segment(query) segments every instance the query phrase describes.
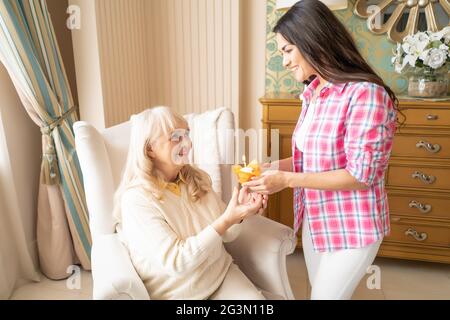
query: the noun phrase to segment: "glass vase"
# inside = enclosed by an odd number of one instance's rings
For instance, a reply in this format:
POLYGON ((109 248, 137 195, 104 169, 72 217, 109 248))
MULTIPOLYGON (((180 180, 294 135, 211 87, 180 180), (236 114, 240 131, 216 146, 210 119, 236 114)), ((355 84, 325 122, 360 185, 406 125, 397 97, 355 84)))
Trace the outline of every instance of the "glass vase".
POLYGON ((448 92, 448 68, 449 67, 445 66, 439 69, 425 68, 417 68, 409 74, 408 95, 412 97, 423 98, 439 98, 446 97, 448 92))

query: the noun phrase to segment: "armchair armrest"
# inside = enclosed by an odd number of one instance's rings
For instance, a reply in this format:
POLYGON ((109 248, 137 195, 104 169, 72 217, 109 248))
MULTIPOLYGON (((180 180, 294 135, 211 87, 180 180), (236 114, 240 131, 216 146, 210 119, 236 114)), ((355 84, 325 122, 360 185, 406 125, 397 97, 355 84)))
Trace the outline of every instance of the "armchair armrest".
POLYGON ((286 256, 292 254, 295 249, 297 241, 291 228, 261 216, 256 216, 246 220, 243 224, 243 228, 238 238, 233 242, 226 244, 227 251, 231 254, 235 262, 251 281, 259 288, 272 294, 278 295, 290 300, 295 299, 291 289, 286 268, 286 256))
POLYGON ((130 258, 128 252, 121 242, 117 233, 108 235, 99 235, 94 238, 91 255, 92 262, 93 292, 93 296, 94 300, 150 300, 149 295, 142 281, 135 270, 130 258))

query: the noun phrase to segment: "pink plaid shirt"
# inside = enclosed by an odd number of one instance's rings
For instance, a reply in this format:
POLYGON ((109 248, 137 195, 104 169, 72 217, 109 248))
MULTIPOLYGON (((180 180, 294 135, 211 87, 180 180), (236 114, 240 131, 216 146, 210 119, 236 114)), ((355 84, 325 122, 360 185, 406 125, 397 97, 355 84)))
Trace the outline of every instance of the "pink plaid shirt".
POLYGON ((381 239, 390 232, 389 213, 387 197, 384 184, 384 177, 392 147, 392 142, 396 127, 396 110, 387 92, 383 87, 367 82, 335 84, 330 83, 323 88, 315 104, 313 119, 306 136, 297 137, 299 129, 303 121, 313 94, 320 82, 317 78, 308 86, 303 94, 303 105, 301 114, 294 133, 292 142, 294 171, 307 173, 322 172, 345 169, 359 181, 369 186, 369 190, 359 191, 324 191, 300 188, 294 188, 294 227, 297 234, 305 214, 309 224, 315 252, 328 252, 365 247, 381 239), (296 139, 304 139, 304 148, 303 152, 297 148, 296 139))

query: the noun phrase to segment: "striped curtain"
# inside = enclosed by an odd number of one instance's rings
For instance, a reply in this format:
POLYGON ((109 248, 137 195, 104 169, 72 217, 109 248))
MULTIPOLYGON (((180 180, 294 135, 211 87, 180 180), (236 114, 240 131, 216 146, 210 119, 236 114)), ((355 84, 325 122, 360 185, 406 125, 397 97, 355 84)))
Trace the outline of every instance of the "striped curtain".
POLYGON ((76 256, 72 262, 80 262, 83 268, 90 270, 90 260, 91 238, 88 225, 89 221, 82 181, 82 176, 77 157, 72 126, 78 120, 75 107, 54 31, 45 0, 0 0, 0 60, 8 71, 24 106, 33 121, 41 128, 43 152, 41 170, 41 183, 38 208, 38 246, 42 271, 52 279, 66 278, 67 263, 61 264, 61 257, 68 257, 74 249, 76 256), (70 246, 63 245, 68 238, 70 246), (60 220, 62 214, 65 221, 60 220))

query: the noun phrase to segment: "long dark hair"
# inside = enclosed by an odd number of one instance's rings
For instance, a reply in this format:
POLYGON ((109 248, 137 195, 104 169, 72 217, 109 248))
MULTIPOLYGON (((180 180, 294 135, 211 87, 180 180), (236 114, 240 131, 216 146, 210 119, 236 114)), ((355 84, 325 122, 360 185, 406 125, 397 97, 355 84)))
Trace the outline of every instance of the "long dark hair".
POLYGON ((298 2, 284 15, 279 20, 273 30, 274 33, 279 33, 290 43, 297 47, 307 62, 318 72, 321 77, 330 82, 335 83, 358 82, 370 82, 384 87, 392 100, 395 109, 398 111, 398 100, 395 94, 376 73, 365 60, 358 50, 352 37, 345 27, 336 17, 328 7, 320 1, 316 0, 304 0, 298 2))

